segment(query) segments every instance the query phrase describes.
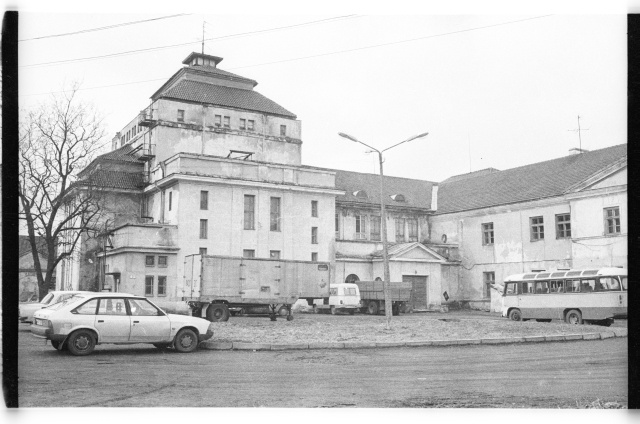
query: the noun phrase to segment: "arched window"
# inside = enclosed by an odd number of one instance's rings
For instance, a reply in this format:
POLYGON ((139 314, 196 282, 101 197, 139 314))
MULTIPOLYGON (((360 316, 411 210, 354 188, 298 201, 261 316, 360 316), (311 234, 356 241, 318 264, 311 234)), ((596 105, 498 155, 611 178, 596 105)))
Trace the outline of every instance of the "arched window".
POLYGON ((366 191, 362 190, 358 190, 358 191, 353 192, 353 194, 356 198, 367 199, 368 199, 368 195, 367 195, 366 191))
POLYGON ((404 195, 400 194, 395 194, 390 196, 394 201, 399 202, 404 202, 406 201, 404 195))
POLYGON ((360 281, 359 277, 355 274, 349 274, 345 280, 345 283, 353 283, 357 281, 360 281))
POLYGON ((379 277, 377 277, 376 276, 375 281, 381 281, 383 280, 379 277))

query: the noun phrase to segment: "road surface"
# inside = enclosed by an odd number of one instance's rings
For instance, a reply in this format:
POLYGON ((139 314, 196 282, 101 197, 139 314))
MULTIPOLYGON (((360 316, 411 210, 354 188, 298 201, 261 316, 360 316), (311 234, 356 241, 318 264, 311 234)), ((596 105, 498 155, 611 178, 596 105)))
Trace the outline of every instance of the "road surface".
POLYGON ((56 350, 30 334, 24 324, 19 332, 19 399, 21 407, 66 406, 118 407, 159 406, 257 407, 390 408, 475 407, 539 408, 574 407, 597 401, 615 403, 627 407, 627 338, 601 340, 514 345, 293 351, 198 351, 189 355, 162 351, 147 345, 118 346, 101 344, 91 356, 77 358, 56 350))

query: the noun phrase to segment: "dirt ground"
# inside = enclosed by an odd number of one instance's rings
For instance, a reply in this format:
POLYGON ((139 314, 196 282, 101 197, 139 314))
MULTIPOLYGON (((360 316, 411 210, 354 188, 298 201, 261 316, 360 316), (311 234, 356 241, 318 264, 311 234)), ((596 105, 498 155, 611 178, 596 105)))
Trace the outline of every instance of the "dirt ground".
POLYGON ((626 327, 626 321, 618 321, 610 328, 593 325, 570 325, 558 320, 547 323, 541 323, 534 320, 523 322, 515 322, 491 313, 476 311, 454 311, 446 313, 421 313, 403 314, 391 317, 391 330, 386 330, 386 318, 382 315, 375 316, 363 314, 350 315, 346 314, 337 315, 305 313, 294 313, 293 321, 288 321, 283 317, 278 317, 277 321, 271 321, 267 316, 241 316, 231 317, 228 322, 217 322, 213 340, 221 342, 241 342, 277 344, 339 342, 394 342, 514 337, 590 333, 606 331, 618 327, 626 327))

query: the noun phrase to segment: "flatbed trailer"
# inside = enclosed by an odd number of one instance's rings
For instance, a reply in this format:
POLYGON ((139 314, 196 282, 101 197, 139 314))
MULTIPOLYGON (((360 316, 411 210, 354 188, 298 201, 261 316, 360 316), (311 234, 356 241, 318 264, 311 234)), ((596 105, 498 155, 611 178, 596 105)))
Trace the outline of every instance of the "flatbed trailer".
MULTIPOLYGON (((385 311, 385 305, 383 281, 356 281, 355 283, 359 289, 361 301, 361 312, 376 315, 385 311)), ((398 315, 402 312, 407 312, 410 308, 410 303, 412 292, 412 282, 389 282, 389 296, 392 302, 392 315, 398 315)))
POLYGON ((232 314, 247 312, 262 307, 269 307, 271 321, 276 319, 277 314, 286 308, 287 320, 292 320, 291 306, 299 299, 329 298, 330 266, 329 262, 320 262, 238 257, 198 254, 185 256, 184 277, 185 300, 192 310, 192 315, 202 317, 212 321, 227 321, 232 314))

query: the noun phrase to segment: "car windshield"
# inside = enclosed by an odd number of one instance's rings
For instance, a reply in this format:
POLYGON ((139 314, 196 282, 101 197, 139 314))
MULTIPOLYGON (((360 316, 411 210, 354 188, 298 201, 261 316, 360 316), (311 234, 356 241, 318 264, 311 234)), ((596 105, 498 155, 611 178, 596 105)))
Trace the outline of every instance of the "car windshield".
POLYGON ((43 309, 53 310, 57 310, 66 305, 69 305, 77 303, 82 300, 86 299, 86 297, 84 296, 79 295, 75 295, 63 301, 62 301, 46 307, 43 309))
POLYGON ((52 293, 48 293, 40 302, 40 303, 45 304, 49 304, 49 301, 50 303, 54 296, 54 294, 52 293))

